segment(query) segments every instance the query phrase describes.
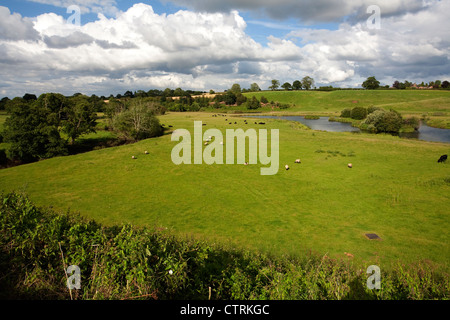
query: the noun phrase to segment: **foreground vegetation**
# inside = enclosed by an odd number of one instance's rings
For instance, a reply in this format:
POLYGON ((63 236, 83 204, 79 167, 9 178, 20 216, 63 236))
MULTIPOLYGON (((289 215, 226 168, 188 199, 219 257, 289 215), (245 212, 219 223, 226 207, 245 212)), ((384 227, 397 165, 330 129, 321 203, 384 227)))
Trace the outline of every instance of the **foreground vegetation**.
POLYGON ((368 275, 364 267, 353 263, 351 259, 337 260, 324 255, 311 254, 300 259, 279 256, 273 257, 228 247, 222 247, 191 239, 185 239, 153 230, 126 225, 104 226, 71 213, 57 213, 51 210, 37 207, 24 195, 19 193, 11 193, 2 196, 0 206, 0 298, 45 299, 209 299, 217 300, 281 299, 396 299, 450 299, 449 275, 437 272, 426 262, 410 265, 398 265, 393 269, 382 273, 380 290, 367 288, 368 275), (68 290, 65 270, 70 265, 78 265, 81 271, 81 288, 77 290, 68 290))

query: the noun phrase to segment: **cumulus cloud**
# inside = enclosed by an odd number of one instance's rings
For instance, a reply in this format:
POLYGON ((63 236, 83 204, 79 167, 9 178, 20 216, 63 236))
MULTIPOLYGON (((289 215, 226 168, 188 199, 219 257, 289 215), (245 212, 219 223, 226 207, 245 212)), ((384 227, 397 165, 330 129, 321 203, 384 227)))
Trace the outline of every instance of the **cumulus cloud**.
POLYGON ((0 39, 7 40, 34 40, 38 38, 38 34, 34 28, 31 20, 27 18, 23 18, 21 15, 16 13, 12 14, 8 8, 0 6, 0 39))
MULTIPOLYGON (((80 26, 69 24, 60 16, 53 13, 42 14, 32 19, 27 19, 12 13, 6 8, 0 6, 0 80, 1 92, 6 92, 10 95, 22 95, 26 92, 42 93, 51 91, 72 94, 76 92, 93 93, 107 95, 133 90, 170 87, 202 90, 230 88, 233 83, 240 83, 243 88, 256 81, 262 89, 267 89, 272 79, 291 82, 307 75, 312 76, 318 85, 359 86, 365 78, 373 75, 391 85, 393 80, 427 81, 450 79, 450 41, 447 35, 449 24, 446 14, 450 9, 449 1, 430 1, 422 9, 400 15, 383 16, 380 30, 370 30, 364 21, 357 22, 347 21, 341 23, 336 30, 305 28, 292 31, 282 38, 270 36, 264 45, 255 41, 246 32, 247 23, 237 11, 207 12, 181 10, 173 14, 157 14, 150 5, 138 4, 112 18, 99 13, 97 20, 80 26)), ((391 1, 400 5, 403 1, 391 1)))

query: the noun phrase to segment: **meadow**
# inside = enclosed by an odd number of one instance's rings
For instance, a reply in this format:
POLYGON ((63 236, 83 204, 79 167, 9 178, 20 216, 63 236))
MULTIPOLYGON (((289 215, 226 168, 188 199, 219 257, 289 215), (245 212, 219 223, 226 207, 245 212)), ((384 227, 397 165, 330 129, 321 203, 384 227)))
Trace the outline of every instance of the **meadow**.
MULTIPOLYGON (((0 189, 6 192, 13 190, 24 190, 37 205, 78 212, 105 225, 129 223, 147 227, 183 237, 205 240, 214 243, 275 255, 301 257, 311 252, 324 256, 347 259, 349 253, 353 256, 352 260, 365 266, 376 264, 382 268, 389 268, 398 262, 409 263, 424 261, 448 272, 450 268, 449 243, 447 233, 450 223, 448 210, 450 189, 450 168, 448 164, 437 164, 438 157, 449 152, 448 144, 406 140, 387 135, 315 132, 297 123, 277 120, 268 120, 264 126, 254 124, 254 119, 247 118, 249 125, 244 125, 244 117, 235 117, 229 125, 232 115, 213 117, 213 113, 169 113, 160 117, 161 123, 193 132, 193 120, 201 120, 205 125, 202 129, 217 128, 223 132, 227 129, 248 128, 280 129, 280 170, 276 176, 260 176, 260 165, 174 165, 171 160, 171 150, 177 143, 171 141, 171 130, 162 137, 145 140, 134 144, 104 149, 66 157, 59 157, 31 164, 0 170, 0 189), (367 240, 365 233, 376 233, 383 240, 367 240), (298 157, 303 161, 300 165, 293 164, 298 157), (288 171, 284 170, 285 163, 292 168, 288 171), (347 167, 348 163, 354 164, 352 170, 347 167)), ((293 93, 263 92, 266 98, 297 105, 287 112, 325 112, 336 113, 356 101, 361 104, 370 104, 379 101, 410 113, 448 112, 448 92, 421 92, 411 97, 406 94, 387 91, 369 93, 357 92, 302 92, 298 98, 293 93)))

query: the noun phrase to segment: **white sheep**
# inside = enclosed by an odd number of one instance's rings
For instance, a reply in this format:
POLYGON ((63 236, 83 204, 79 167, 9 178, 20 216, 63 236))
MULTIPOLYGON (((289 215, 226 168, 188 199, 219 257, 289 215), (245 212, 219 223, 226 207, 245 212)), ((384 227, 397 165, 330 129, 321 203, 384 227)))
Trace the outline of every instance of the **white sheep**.
POLYGON ((348 166, 348 168, 352 168, 352 163, 349 163, 348 166))
POLYGON ((132 156, 132 159, 136 159, 136 157, 134 156, 132 156))
POLYGON ((285 165, 285 169, 288 170, 289 170, 289 166, 287 165, 285 165))
POLYGON ((301 160, 300 159, 296 159, 295 162, 296 163, 301 163, 301 160))
POLYGON ((149 152, 147 151, 143 152, 146 154, 149 154, 149 152))

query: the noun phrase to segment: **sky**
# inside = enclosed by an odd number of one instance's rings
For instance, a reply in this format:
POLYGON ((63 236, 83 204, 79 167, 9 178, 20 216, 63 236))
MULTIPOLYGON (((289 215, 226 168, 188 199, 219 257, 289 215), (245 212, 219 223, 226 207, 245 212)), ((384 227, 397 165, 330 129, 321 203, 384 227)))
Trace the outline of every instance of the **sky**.
POLYGON ((29 92, 38 95, 48 92, 56 92, 68 95, 79 93, 109 96, 130 91, 172 88, 207 91, 220 91, 228 89, 236 82, 246 89, 255 82, 264 90, 270 86, 272 79, 291 83, 308 75, 315 80, 316 86, 359 87, 365 79, 373 75, 384 85, 392 85, 394 81, 428 82, 438 80, 450 80, 450 18, 450 0, 185 0, 0 0, 0 96, 17 97, 29 92))

